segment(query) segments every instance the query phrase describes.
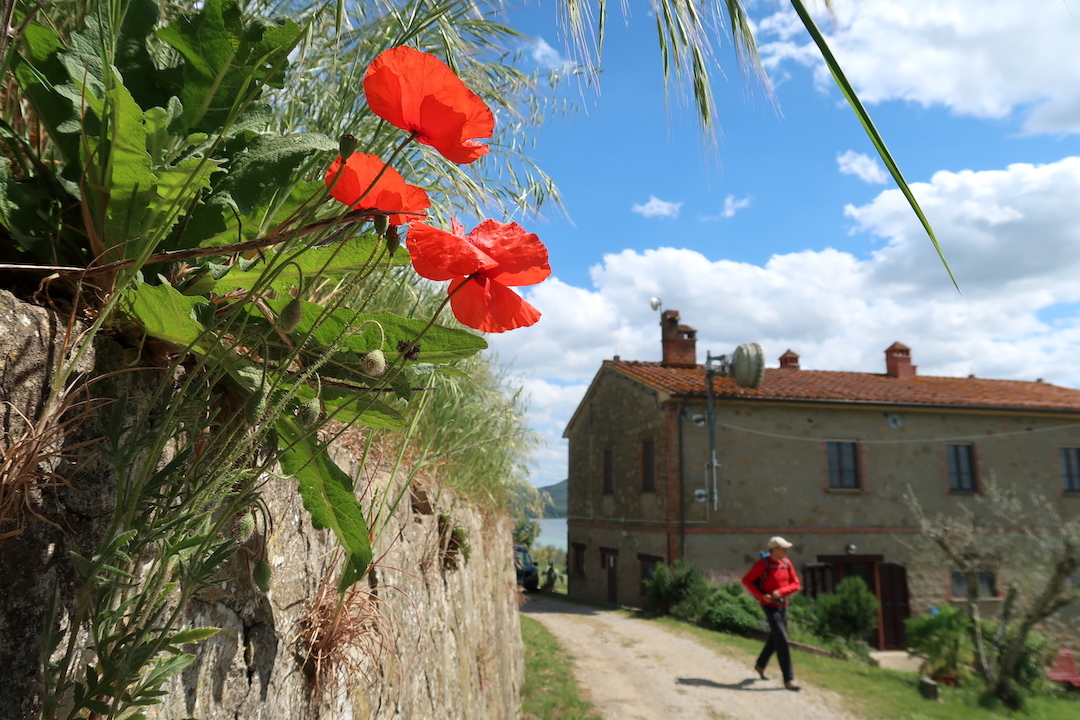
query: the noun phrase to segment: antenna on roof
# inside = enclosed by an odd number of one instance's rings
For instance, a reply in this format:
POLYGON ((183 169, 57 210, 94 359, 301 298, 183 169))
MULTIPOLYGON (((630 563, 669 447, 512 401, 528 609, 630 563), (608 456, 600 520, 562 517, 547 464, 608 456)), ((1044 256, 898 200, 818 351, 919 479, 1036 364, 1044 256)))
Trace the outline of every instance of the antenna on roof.
POLYGON ((650 306, 653 311, 657 311, 662 309, 662 300, 658 297, 651 297, 649 301, 650 306))
POLYGON ((707 376, 719 375, 733 378, 739 387, 759 388, 764 378, 765 363, 763 350, 761 345, 757 343, 740 344, 732 355, 724 355, 714 356, 708 351, 706 365, 707 376))

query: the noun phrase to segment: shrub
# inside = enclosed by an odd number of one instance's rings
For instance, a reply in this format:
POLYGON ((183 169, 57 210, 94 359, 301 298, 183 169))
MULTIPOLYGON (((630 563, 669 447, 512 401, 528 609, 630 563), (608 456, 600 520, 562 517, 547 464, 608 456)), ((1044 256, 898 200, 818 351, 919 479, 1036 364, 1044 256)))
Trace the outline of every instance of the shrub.
POLYGON ((702 617, 706 624, 713 629, 722 632, 745 635, 763 629, 764 614, 756 600, 745 592, 740 583, 728 583, 718 589, 709 599, 702 617))
POLYGON ((659 615, 671 615, 682 619, 699 620, 705 611, 709 598, 714 592, 698 567, 680 559, 672 566, 658 563, 651 578, 645 582, 645 593, 644 610, 649 613, 659 615))
POLYGON ((905 627, 907 644, 912 650, 927 657, 921 668, 923 673, 957 675, 970 656, 969 644, 968 640, 971 622, 967 615, 954 607, 947 606, 940 609, 936 614, 915 616, 905 621, 905 627))
POLYGON ((844 580, 836 588, 836 593, 818 596, 812 607, 815 633, 825 638, 836 637, 857 640, 862 640, 877 627, 877 618, 881 605, 862 579, 853 577, 844 580))
MULTIPOLYGON (((1026 638, 1016 665, 1013 679, 1017 686, 1027 691, 1038 690, 1051 686, 1045 676, 1046 667, 1051 649, 1051 642, 1047 637, 1035 631, 1031 631, 1026 638)), ((1010 623, 1005 632, 1000 646, 993 643, 1000 623, 996 620, 986 620, 981 625, 983 638, 989 651, 997 655, 1012 641, 1016 633, 1017 623, 1010 623)))

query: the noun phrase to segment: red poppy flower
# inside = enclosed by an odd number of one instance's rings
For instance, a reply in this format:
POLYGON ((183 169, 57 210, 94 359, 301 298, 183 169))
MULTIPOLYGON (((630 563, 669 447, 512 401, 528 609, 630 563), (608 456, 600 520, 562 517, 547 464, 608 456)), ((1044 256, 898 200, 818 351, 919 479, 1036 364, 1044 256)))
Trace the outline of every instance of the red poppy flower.
POLYGON ((494 128, 494 117, 482 99, 466 87, 450 68, 435 56, 406 46, 388 49, 375 58, 365 74, 364 88, 369 106, 373 113, 399 128, 416 135, 419 142, 432 146, 448 159, 459 164, 471 163, 489 151, 487 146, 472 138, 490 138, 494 128))
POLYGON ((482 222, 465 237, 462 225, 452 220, 452 234, 419 222, 411 226, 406 241, 414 269, 422 276, 435 281, 449 280, 450 305, 457 319, 465 325, 486 332, 501 332, 533 324, 541 317, 539 312, 508 287, 530 285, 541 282, 551 274, 547 250, 535 234, 527 232, 515 223, 504 224, 490 219, 482 222))
MULTIPOLYGON (((421 188, 406 183, 398 172, 391 167, 386 167, 383 173, 384 164, 377 156, 359 153, 354 153, 346 160, 344 169, 338 178, 338 171, 341 166, 341 156, 332 163, 325 175, 325 181, 330 190, 330 195, 353 210, 358 209, 392 211, 399 213, 416 213, 423 215, 431 203, 427 195, 421 188)), ((399 225, 419 219, 416 215, 394 214, 389 216, 390 224, 399 225)))

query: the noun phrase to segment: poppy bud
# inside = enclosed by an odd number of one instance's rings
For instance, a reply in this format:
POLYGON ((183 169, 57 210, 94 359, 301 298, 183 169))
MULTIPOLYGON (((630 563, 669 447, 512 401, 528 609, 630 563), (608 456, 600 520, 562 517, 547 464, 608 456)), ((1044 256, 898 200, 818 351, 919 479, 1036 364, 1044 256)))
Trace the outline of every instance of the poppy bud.
POLYGON ((302 303, 299 298, 293 297, 286 305, 281 312, 278 318, 278 327, 286 334, 293 332, 298 326, 302 318, 302 303))
POLYGON ((236 521, 235 530, 236 539, 241 542, 244 542, 250 538, 254 532, 255 528, 255 518, 253 512, 247 511, 242 514, 236 521))
POLYGON ((380 236, 385 236, 389 227, 389 218, 385 215, 375 215, 373 218, 373 224, 375 232, 380 236))
POLYGON ((253 392, 247 399, 245 403, 245 417, 248 422, 253 424, 259 421, 265 413, 267 405, 266 393, 261 388, 253 392))
POLYGON ((315 397, 297 407, 296 415, 300 423, 306 428, 310 428, 316 425, 320 420, 322 413, 322 405, 319 397, 315 397))
POLYGON ((358 143, 357 139, 352 134, 343 134, 339 140, 339 151, 342 161, 346 160, 352 155, 356 148, 358 143))
POLYGON ((256 563, 252 572, 252 579, 259 590, 265 593, 269 591, 270 580, 271 576, 271 569, 269 564, 265 559, 261 558, 256 563))
POLYGON ((379 349, 375 349, 365 354, 361 362, 363 371, 368 375, 375 377, 381 376, 387 370, 387 363, 383 351, 379 349))

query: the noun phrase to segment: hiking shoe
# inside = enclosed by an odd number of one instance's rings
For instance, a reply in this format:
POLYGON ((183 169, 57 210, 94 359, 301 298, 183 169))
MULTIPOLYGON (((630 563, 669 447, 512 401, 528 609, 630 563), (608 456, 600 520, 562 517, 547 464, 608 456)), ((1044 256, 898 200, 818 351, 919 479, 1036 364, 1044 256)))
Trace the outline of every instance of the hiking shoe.
POLYGON ((754 669, 759 675, 762 680, 767 680, 768 678, 765 672, 765 668, 760 666, 755 666, 754 669))
POLYGON ((792 691, 797 691, 801 690, 801 686, 794 681, 785 681, 784 684, 785 689, 792 691))

